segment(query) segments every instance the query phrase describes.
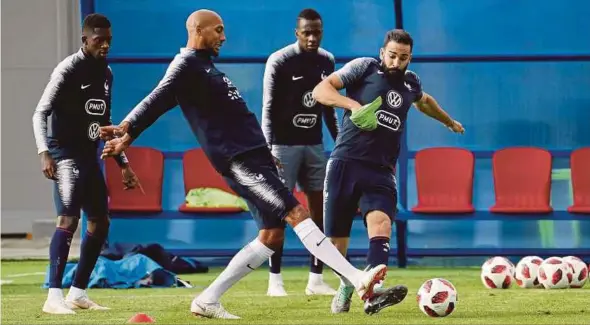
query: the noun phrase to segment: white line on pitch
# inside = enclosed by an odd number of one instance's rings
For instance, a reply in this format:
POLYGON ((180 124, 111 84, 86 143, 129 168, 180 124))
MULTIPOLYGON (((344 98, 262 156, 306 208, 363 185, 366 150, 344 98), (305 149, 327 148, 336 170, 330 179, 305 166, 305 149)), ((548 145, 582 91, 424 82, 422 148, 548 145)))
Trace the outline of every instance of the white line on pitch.
POLYGON ((4 275, 4 277, 9 278, 14 278, 32 276, 40 275, 44 275, 47 273, 43 272, 34 272, 30 273, 22 273, 16 274, 4 275))

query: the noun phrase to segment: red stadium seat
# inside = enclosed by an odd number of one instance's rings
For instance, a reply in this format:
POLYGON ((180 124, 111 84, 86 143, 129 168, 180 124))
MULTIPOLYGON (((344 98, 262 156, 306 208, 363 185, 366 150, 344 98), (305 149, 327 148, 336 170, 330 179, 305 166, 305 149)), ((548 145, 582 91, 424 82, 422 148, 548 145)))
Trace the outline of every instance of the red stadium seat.
POLYGON ((471 213, 475 211, 472 202, 473 181, 474 173, 474 156, 472 152, 468 150, 459 148, 430 148, 419 151, 416 155, 415 161, 416 165, 416 178, 418 197, 418 202, 416 206, 412 208, 412 212, 433 214, 452 213, 471 213))
POLYGON ((544 149, 532 147, 513 147, 500 150, 494 153, 493 158, 493 171, 495 190, 496 204, 489 210, 494 213, 549 213, 553 210, 550 204, 551 174, 552 157, 550 153, 544 149))
POLYGON ((123 190, 122 178, 120 169, 114 159, 106 159, 105 166, 106 182, 110 197, 109 204, 110 211, 115 212, 152 212, 154 213, 162 211, 162 192, 164 159, 163 154, 159 151, 152 148, 131 146, 125 152, 129 160, 130 165, 138 177, 145 193, 144 195, 139 188, 131 190, 123 190))
MULTIPOLYGON (((218 172, 213 167, 201 148, 197 148, 186 151, 183 157, 183 164, 184 182, 185 196, 191 189, 198 188, 217 188, 229 193, 237 195, 229 186, 218 172)), ((239 208, 229 207, 188 207, 185 202, 179 207, 179 211, 190 213, 233 213, 242 212, 243 210, 239 208)))
POLYGON ((309 209, 307 199, 304 192, 299 190, 296 188, 292 190, 295 197, 299 202, 299 203, 307 209, 309 209))
POLYGON ((575 213, 590 214, 590 147, 578 149, 572 152, 570 162, 572 186, 573 190, 573 205, 568 208, 568 212, 575 213))

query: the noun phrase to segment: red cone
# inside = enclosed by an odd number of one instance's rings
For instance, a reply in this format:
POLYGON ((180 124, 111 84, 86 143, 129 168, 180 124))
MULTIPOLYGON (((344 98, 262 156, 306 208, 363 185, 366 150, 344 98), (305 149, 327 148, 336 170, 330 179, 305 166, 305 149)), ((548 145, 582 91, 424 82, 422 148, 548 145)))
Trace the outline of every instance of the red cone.
POLYGON ((139 313, 130 318, 127 323, 155 323, 155 320, 146 314, 142 313, 139 313))

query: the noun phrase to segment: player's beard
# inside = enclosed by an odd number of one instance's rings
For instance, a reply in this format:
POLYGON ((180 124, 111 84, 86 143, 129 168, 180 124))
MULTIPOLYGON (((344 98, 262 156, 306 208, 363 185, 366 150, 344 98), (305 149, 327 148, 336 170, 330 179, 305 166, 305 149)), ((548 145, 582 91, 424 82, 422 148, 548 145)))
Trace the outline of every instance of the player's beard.
POLYGON ((407 69, 407 67, 398 69, 388 69, 382 62, 381 67, 383 72, 384 71, 387 77, 390 81, 398 81, 402 80, 404 76, 407 69))

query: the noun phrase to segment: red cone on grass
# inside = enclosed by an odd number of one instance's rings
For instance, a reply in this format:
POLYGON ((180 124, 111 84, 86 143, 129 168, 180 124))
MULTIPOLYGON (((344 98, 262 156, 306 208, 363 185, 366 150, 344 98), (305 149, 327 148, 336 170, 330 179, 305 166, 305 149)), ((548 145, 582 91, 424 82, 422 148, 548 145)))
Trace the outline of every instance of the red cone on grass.
POLYGON ((156 321, 145 313, 139 313, 130 318, 127 323, 153 323, 156 321))

